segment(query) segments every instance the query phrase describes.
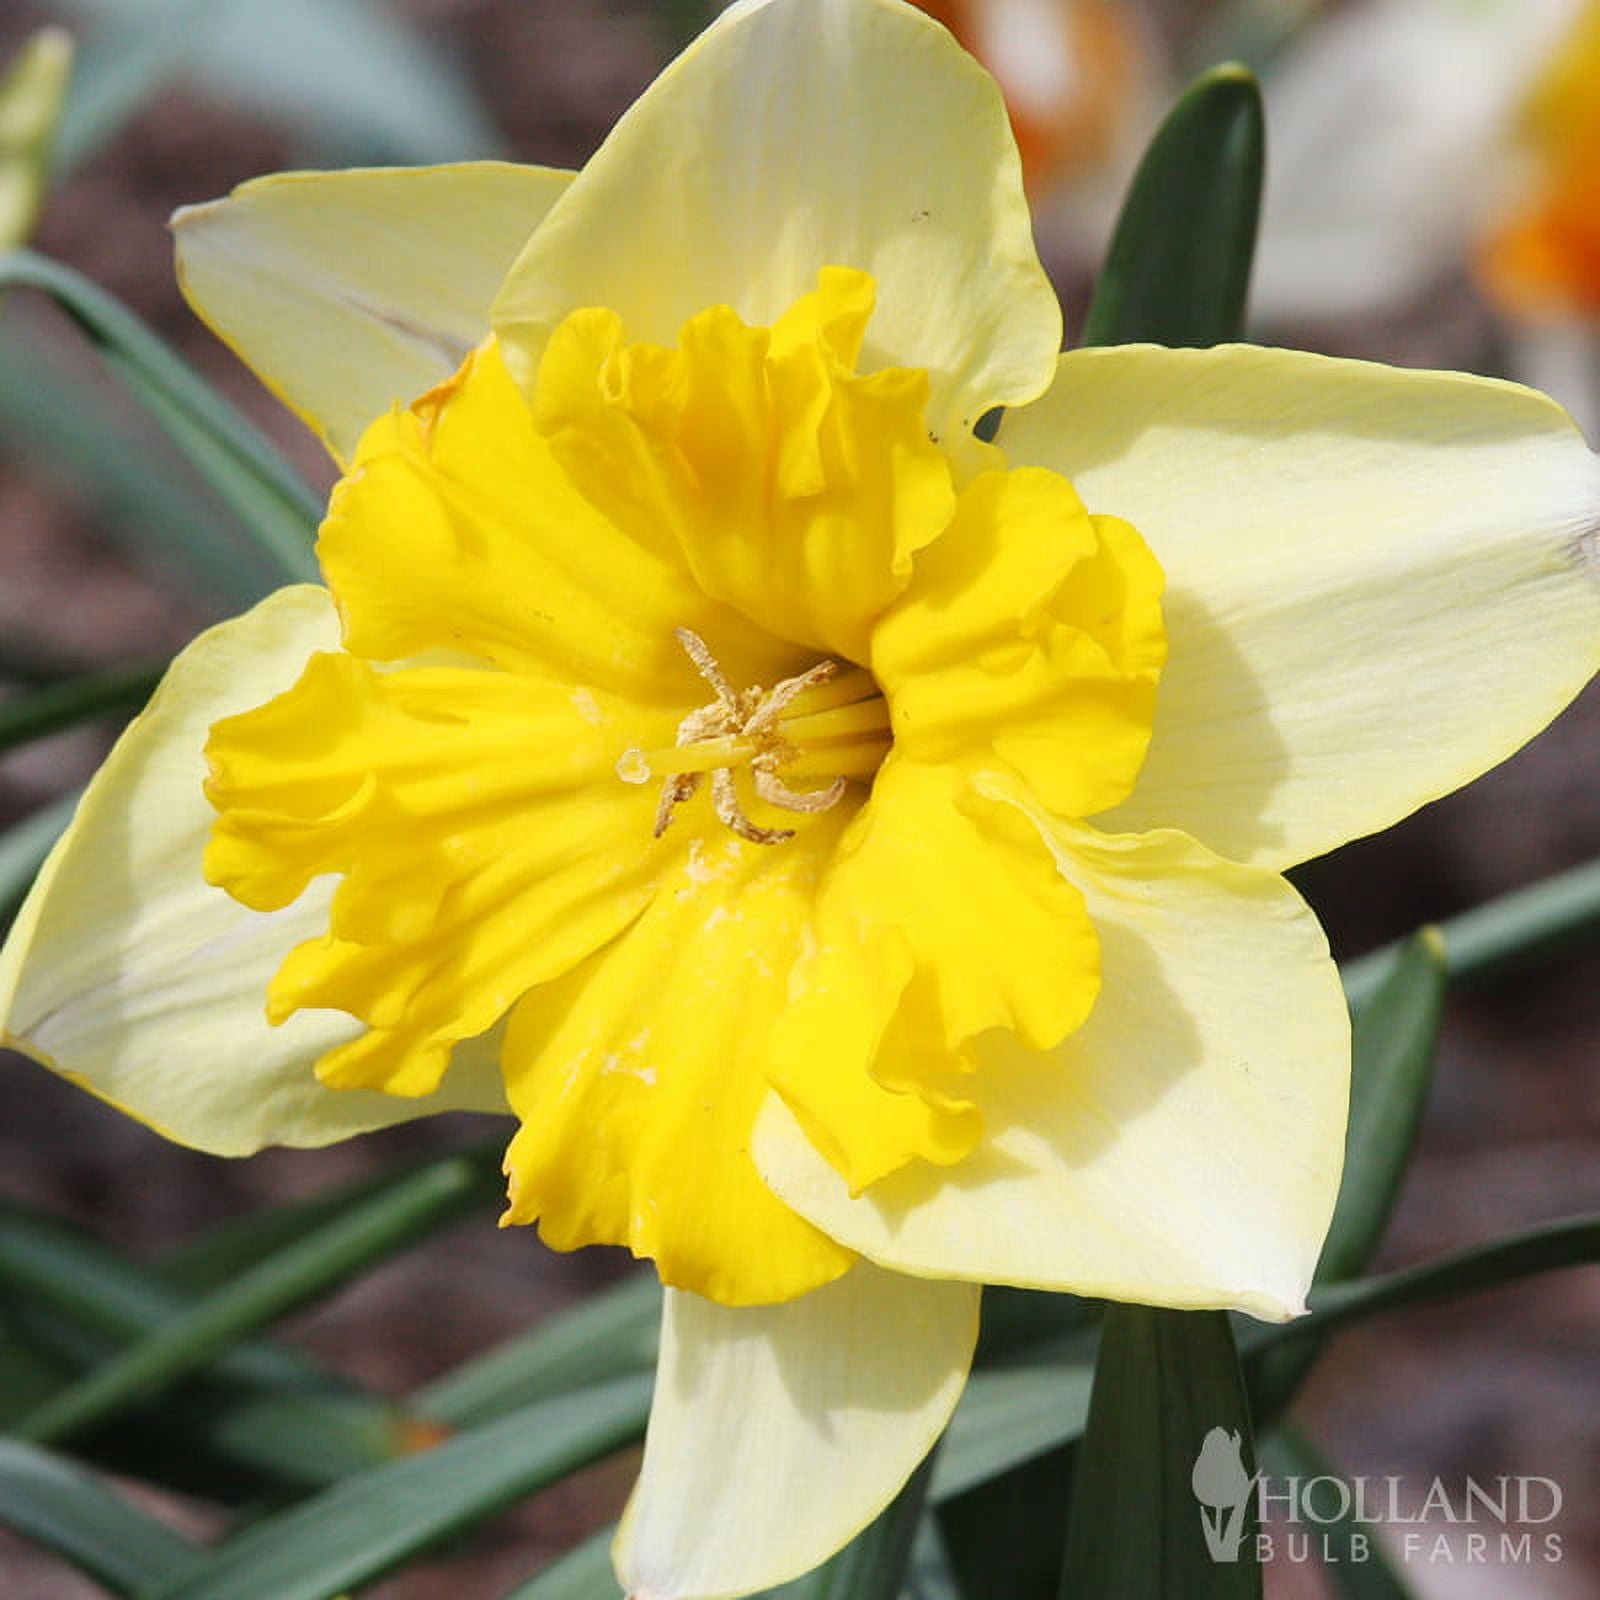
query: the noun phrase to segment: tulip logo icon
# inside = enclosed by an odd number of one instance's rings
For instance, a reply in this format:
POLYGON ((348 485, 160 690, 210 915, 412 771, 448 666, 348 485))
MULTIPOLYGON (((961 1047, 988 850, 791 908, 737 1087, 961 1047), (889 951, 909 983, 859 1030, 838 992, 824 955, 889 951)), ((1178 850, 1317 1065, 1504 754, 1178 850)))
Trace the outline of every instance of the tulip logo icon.
POLYGON ((1248 1476, 1243 1465, 1241 1435, 1216 1426, 1207 1433, 1192 1470, 1191 1488, 1201 1506, 1201 1521, 1208 1551, 1214 1561, 1235 1562, 1243 1539, 1250 1497, 1261 1475, 1248 1476))

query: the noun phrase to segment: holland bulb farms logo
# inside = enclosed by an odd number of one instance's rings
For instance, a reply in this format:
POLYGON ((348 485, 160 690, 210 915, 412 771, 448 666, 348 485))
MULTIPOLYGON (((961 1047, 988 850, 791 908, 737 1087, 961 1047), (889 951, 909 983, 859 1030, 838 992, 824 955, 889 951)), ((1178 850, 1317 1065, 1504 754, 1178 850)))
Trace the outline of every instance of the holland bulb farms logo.
POLYGON ((1213 1562, 1237 1562, 1249 1536, 1257 1559, 1359 1563, 1372 1558, 1374 1527, 1390 1529, 1385 1545, 1389 1555, 1407 1562, 1521 1565, 1561 1561, 1562 1536, 1551 1527, 1564 1505, 1561 1487, 1554 1479, 1533 1475, 1503 1476, 1482 1480, 1468 1476, 1455 1485, 1435 1476, 1420 1499, 1407 1494, 1400 1477, 1272 1476, 1247 1470, 1240 1433, 1215 1426, 1205 1435, 1190 1478, 1207 1550, 1213 1562), (1273 1511, 1303 1532, 1268 1531, 1263 1525, 1273 1511))

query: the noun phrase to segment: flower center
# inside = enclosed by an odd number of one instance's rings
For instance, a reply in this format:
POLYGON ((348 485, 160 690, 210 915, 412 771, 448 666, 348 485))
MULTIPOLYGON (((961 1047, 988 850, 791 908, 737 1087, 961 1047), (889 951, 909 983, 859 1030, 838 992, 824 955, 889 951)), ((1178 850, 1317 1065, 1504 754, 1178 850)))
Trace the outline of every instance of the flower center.
POLYGON ((850 779, 870 779, 889 750, 889 710, 870 673, 856 666, 844 672, 829 658, 767 689, 759 685, 734 691, 705 641, 689 628, 678 627, 675 635, 715 697, 683 718, 673 748, 647 752, 630 747, 616 763, 622 781, 638 784, 664 778, 653 832, 658 839, 671 824, 677 806, 690 798, 708 772, 716 817, 740 837, 759 844, 778 844, 793 837, 795 829, 760 827, 745 814, 734 774, 747 767, 755 795, 772 806, 799 814, 827 811, 842 799, 850 779), (822 788, 794 789, 780 773, 794 779, 828 778, 822 788), (804 696, 806 707, 789 710, 804 696))

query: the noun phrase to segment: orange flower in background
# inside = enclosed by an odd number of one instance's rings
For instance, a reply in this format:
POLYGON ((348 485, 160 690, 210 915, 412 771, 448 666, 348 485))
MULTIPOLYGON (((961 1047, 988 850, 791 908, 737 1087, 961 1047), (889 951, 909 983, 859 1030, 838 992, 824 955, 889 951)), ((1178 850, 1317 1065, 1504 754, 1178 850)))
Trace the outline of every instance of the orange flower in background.
POLYGON ((1532 171, 1522 197, 1506 219, 1492 229, 1480 247, 1476 263, 1481 281, 1491 298, 1512 314, 1535 317, 1562 314, 1600 317, 1600 5, 1588 4, 1547 66, 1525 106, 1522 132, 1532 171))
POLYGON ((1025 184, 1031 199, 1110 160, 1123 141, 1133 108, 1143 103, 1142 85, 1148 49, 1129 7, 1106 0, 919 0, 920 8, 945 25, 993 74, 1003 90, 1024 167, 1025 184))

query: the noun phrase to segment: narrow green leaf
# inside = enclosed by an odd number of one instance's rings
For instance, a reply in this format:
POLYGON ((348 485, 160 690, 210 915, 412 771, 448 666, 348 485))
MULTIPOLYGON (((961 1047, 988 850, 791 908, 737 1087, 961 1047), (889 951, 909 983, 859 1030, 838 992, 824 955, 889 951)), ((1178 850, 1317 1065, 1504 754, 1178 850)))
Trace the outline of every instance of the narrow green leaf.
MULTIPOLYGON (((199 478, 155 423, 104 382, 103 372, 86 375, 65 349, 60 330, 34 314, 46 310, 11 301, 0 334, 0 445, 13 468, 47 480, 132 558, 177 588, 207 618, 231 615, 283 583, 284 570, 241 526, 225 502, 199 478)), ((60 679, 82 669, 60 665, 47 676, 60 679)), ((6 676, 18 676, 12 659, 6 676)))
POLYGON ((983 1288, 981 1330, 973 1365, 980 1369, 1015 1358, 1028 1362, 1039 1359, 1039 1345, 1047 1340, 1064 1344, 1077 1338, 1093 1338, 1100 1304, 1071 1295, 988 1285, 983 1288))
POLYGON ((1282 1352, 1301 1344, 1317 1349, 1330 1334, 1379 1313, 1421 1305, 1503 1285, 1546 1272, 1600 1262, 1600 1213, 1558 1221, 1444 1255, 1428 1262, 1390 1274, 1313 1288, 1309 1315, 1283 1327, 1252 1329, 1242 1358, 1256 1416, 1264 1424, 1280 1413, 1290 1397, 1277 1381, 1288 1360, 1282 1352))
POLYGON ((134 712, 147 700, 165 669, 165 661, 112 668, 49 686, 22 697, 0 701, 0 752, 104 714, 134 712))
POLYGON ((652 1273, 643 1271, 567 1310, 545 1319, 531 1331, 458 1368, 413 1394, 409 1403, 417 1413, 456 1427, 475 1424, 545 1396, 654 1366, 661 1313, 661 1287, 652 1273))
POLYGON ((236 112, 268 120, 289 133, 304 165, 419 164, 495 155, 503 142, 455 55, 428 40, 383 0, 186 0, 70 0, 75 9, 104 19, 86 55, 83 95, 70 102, 65 155, 79 161, 115 134, 128 115, 176 75, 236 112), (102 88, 95 80, 102 71, 113 79, 102 88))
MULTIPOLYGON (((190 1490, 208 1486, 189 1469, 226 1470, 231 1482, 217 1484, 225 1493, 285 1484, 316 1487, 394 1455, 403 1444, 408 1422, 389 1403, 375 1399, 286 1347, 252 1343, 229 1347, 201 1376, 166 1398, 155 1429, 133 1428, 118 1454, 148 1475, 190 1490)), ((50 1363, 79 1374, 183 1319, 192 1302, 77 1229, 51 1216, 11 1202, 0 1202, 0 1277, 10 1322, 50 1363)))
POLYGON ((39 1447, 0 1439, 0 1523, 58 1555, 117 1594, 130 1595, 150 1587, 177 1582, 196 1564, 200 1552, 160 1523, 133 1508, 75 1465, 39 1447))
POLYGON ((13 826, 0 836, 0 925, 8 920, 22 900, 50 850, 71 819, 82 791, 73 790, 13 826))
POLYGON ((226 1542, 188 1580, 152 1589, 145 1600, 325 1600, 374 1579, 405 1560, 640 1436, 647 1416, 651 1383, 641 1375, 532 1404, 481 1428, 456 1436, 426 1453, 367 1471, 280 1515, 260 1522, 226 1542))
POLYGON ((924 1517, 916 1532, 903 1596, 905 1600, 965 1600, 965 1592, 958 1578, 936 1518, 924 1517))
MULTIPOLYGON (((1566 949, 1593 944, 1600 935, 1600 861, 1579 866, 1493 900, 1439 924, 1446 972, 1451 983, 1467 984, 1487 981, 1566 949)), ((1360 1003, 1381 981, 1397 949, 1391 945, 1344 965, 1345 988, 1353 1003, 1360 1003)))
POLYGON ((1173 1600, 1260 1600, 1261 1572, 1255 1556, 1254 1479, 1249 1412, 1230 1325, 1225 1313, 1177 1311, 1111 1304, 1106 1311, 1087 1428, 1077 1454, 1062 1589, 1063 1600, 1173 1600))
POLYGON ((505 1596, 502 1600, 620 1600, 621 1591, 613 1572, 609 1550, 616 1531, 616 1524, 609 1524, 582 1541, 505 1596))
MULTIPOLYGON (((412 1182, 416 1175, 432 1168, 441 1159, 436 1153, 394 1164, 306 1198, 264 1206, 202 1232, 170 1250, 148 1271, 165 1287, 189 1297, 218 1288, 279 1251, 345 1215, 412 1182)), ((486 1141, 461 1153, 488 1172, 502 1147, 486 1141)))
POLYGON ((668 56, 677 54, 711 23, 719 7, 718 0, 655 0, 653 11, 664 54, 668 56))
POLYGON ((15 1430, 21 1437, 47 1442, 105 1423, 130 1404, 203 1365, 228 1346, 500 1192, 499 1155, 455 1154, 432 1162, 389 1191, 336 1218, 273 1255, 152 1332, 19 1423, 15 1430))
POLYGON ((208 482, 224 498, 265 553, 275 559, 286 581, 314 580, 317 575, 310 542, 322 510, 316 500, 265 439, 128 310, 77 272, 29 250, 15 250, 0 258, 0 287, 27 287, 47 294, 82 330, 208 482))
POLYGON ((1438 1039, 1446 981, 1444 942, 1437 930, 1426 929, 1395 951, 1385 976, 1353 1009, 1353 1062, 1350 1115, 1347 1127, 1344 1171, 1335 1212, 1317 1269, 1318 1282, 1336 1281, 1363 1271, 1386 1226, 1406 1172, 1425 1105, 1438 1039))
MULTIPOLYGON (((1370 1524, 1348 1514, 1330 1519, 1319 1519, 1317 1530, 1322 1547, 1332 1559, 1324 1562, 1324 1578, 1335 1600, 1414 1600, 1413 1596, 1383 1552, 1382 1544, 1370 1524)), ((1337 1469, 1299 1428, 1286 1424, 1268 1437, 1261 1451, 1265 1468, 1273 1478, 1296 1477, 1303 1481, 1340 1475, 1337 1469)))
POLYGON ((1003 1595, 1008 1600, 1055 1600, 1060 1591, 1064 1548, 1063 1534, 1070 1497, 1074 1447, 1062 1445, 977 1483, 959 1495, 939 1502, 936 1518, 948 1562, 962 1589, 976 1599, 1003 1595))
POLYGON ((1148 341, 1174 346, 1207 346, 1241 336, 1258 219, 1265 150, 1264 118, 1258 83, 1242 66, 1224 64, 1201 75, 1181 96, 1157 132, 1133 180, 1096 286, 1081 340, 1086 346, 1148 341))
POLYGON ((1047 1364, 974 1374, 953 1417, 936 1462, 932 1493, 939 1502, 962 1494, 981 1483, 1079 1437, 1089 1413, 1095 1366, 1088 1361, 1071 1365, 1047 1364))
POLYGON ((96 31, 85 49, 62 120, 59 141, 59 166, 68 172, 107 141, 177 67, 228 0, 168 0, 164 5, 139 7, 118 25, 96 31))
POLYGON ((879 1516, 838 1553, 808 1574, 767 1592, 768 1600, 897 1600, 907 1576, 914 1542, 927 1499, 935 1456, 930 1454, 879 1516))
MULTIPOLYGON (((1438 1038, 1446 980, 1442 941, 1436 930, 1427 929, 1393 952, 1386 976, 1354 1005, 1352 1085, 1343 1174, 1336 1208, 1314 1277, 1318 1284, 1348 1279, 1363 1271, 1386 1226, 1408 1166, 1425 1105, 1438 1038)), ((1285 1342, 1274 1355, 1261 1357, 1256 1382, 1276 1396, 1275 1406, 1285 1406, 1318 1360, 1324 1344, 1305 1338, 1285 1342)))
POLYGON ((1312 1316, 1283 1329, 1284 1338, 1317 1325, 1342 1327, 1379 1312, 1404 1308, 1500 1286, 1546 1272, 1600 1262, 1600 1214, 1588 1214, 1540 1226, 1443 1255, 1431 1261, 1387 1275, 1314 1289, 1310 1301, 1312 1316))

